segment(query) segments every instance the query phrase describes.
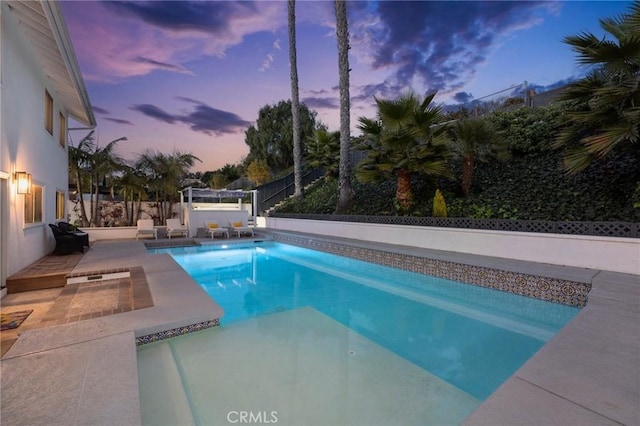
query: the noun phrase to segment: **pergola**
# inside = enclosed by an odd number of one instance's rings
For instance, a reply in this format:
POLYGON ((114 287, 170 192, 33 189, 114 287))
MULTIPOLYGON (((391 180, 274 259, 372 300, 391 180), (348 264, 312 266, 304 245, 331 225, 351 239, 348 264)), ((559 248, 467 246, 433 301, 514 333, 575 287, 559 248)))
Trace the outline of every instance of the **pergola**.
POLYGON ((247 214, 255 224, 257 213, 257 190, 229 190, 225 189, 217 190, 206 188, 198 188, 188 187, 180 191, 181 199, 181 213, 183 216, 183 222, 189 226, 190 232, 194 235, 198 228, 204 226, 205 220, 218 220, 223 227, 229 220, 247 219, 247 214), (248 196, 251 196, 251 211, 243 210, 242 200, 248 196), (224 202, 225 199, 236 199, 238 202, 224 202), (211 206, 206 205, 211 202, 211 206))

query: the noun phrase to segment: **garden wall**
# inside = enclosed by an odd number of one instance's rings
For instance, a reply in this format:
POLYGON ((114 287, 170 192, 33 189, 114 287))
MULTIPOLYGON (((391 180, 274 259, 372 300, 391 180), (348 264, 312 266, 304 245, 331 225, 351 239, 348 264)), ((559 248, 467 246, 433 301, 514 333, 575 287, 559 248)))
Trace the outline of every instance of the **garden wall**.
POLYGON ((329 236, 447 251, 559 265, 636 274, 640 275, 640 238, 631 238, 556 234, 470 229, 443 228, 423 226, 346 222, 323 220, 305 220, 269 217, 259 219, 258 225, 275 230, 294 231, 329 236))

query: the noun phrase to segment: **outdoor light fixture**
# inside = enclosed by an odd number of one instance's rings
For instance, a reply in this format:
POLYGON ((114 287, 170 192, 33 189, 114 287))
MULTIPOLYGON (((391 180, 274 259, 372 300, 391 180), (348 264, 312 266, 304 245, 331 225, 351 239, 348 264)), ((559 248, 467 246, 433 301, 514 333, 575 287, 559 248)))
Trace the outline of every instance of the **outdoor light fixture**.
POLYGON ((32 175, 26 172, 15 172, 15 176, 17 191, 18 194, 31 194, 31 187, 32 175))

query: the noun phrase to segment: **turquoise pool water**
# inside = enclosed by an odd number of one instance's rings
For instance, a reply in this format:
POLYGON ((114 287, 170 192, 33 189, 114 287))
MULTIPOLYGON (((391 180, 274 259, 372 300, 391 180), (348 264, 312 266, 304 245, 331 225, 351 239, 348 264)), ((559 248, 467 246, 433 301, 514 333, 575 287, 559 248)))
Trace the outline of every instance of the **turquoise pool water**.
MULTIPOLYGON (((479 401, 484 400, 580 311, 575 308, 350 259, 275 242, 262 242, 248 245, 211 246, 153 250, 158 253, 168 252, 225 311, 221 329, 243 328, 243 323, 253 321, 258 324, 271 314, 277 315, 306 308, 301 317, 327 318, 326 324, 339 324, 328 328, 356 334, 374 346, 378 346, 479 401)), ((172 339, 172 352, 180 352, 181 342, 193 342, 194 338, 172 339)), ((211 332, 213 340, 224 331, 211 332)))

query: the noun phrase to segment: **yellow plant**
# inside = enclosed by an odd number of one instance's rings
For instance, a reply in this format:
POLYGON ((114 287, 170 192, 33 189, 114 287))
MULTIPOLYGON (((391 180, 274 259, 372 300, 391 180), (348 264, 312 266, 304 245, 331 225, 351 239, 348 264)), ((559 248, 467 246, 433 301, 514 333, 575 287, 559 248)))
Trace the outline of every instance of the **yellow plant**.
POLYGON ((439 189, 437 189, 433 201, 433 217, 447 217, 447 208, 445 200, 443 195, 439 189))

